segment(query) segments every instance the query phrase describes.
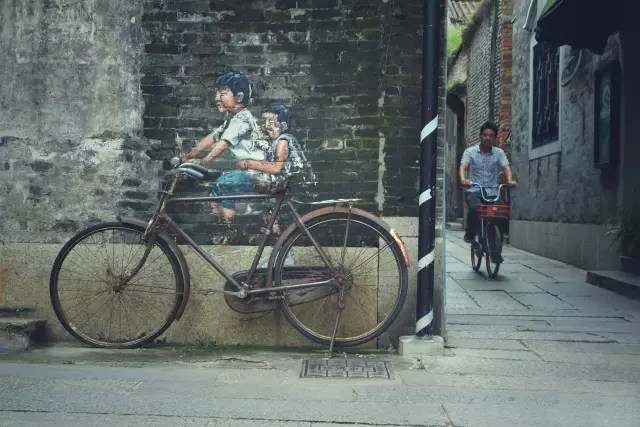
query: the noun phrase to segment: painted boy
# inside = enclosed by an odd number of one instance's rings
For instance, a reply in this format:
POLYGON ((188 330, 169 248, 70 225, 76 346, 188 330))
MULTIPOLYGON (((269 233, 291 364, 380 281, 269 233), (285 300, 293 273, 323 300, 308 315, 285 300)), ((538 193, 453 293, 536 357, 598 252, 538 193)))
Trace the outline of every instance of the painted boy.
MULTIPOLYGON (((206 165, 223 154, 226 150, 230 150, 237 159, 244 160, 258 161, 265 160, 268 148, 259 144, 263 138, 260 128, 256 119, 247 107, 252 97, 253 90, 246 76, 238 72, 227 72, 215 81, 215 103, 220 113, 228 113, 228 118, 223 124, 199 142, 186 156, 185 162, 189 162, 199 153, 210 148, 210 152, 205 156, 201 163, 206 165)), ((254 181, 263 178, 264 174, 256 170, 237 170, 223 175, 217 180, 210 194, 212 196, 223 196, 255 192, 254 181)), ((227 224, 233 222, 235 215, 235 200, 222 200, 218 203, 210 202, 212 212, 227 224)))
MULTIPOLYGON (((292 129, 292 119, 291 110, 283 104, 275 103, 266 106, 261 113, 261 129, 272 141, 265 160, 242 160, 237 163, 238 168, 246 170, 265 173, 258 178, 274 182, 283 182, 303 172, 308 166, 307 160, 297 138, 290 133, 292 129)), ((279 231, 276 223, 274 227, 275 233, 279 231)))

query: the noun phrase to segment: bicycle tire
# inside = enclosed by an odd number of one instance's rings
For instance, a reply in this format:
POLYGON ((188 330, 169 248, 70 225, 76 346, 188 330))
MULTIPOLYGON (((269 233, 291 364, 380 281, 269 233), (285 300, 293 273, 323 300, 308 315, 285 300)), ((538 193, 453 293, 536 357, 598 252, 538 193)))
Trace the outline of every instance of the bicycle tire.
POLYGON ((475 271, 479 271, 480 268, 482 263, 482 252, 477 250, 476 247, 477 242, 472 242, 471 245, 471 261, 472 267, 475 271))
MULTIPOLYGON (((360 224, 375 230, 386 243, 383 249, 390 248, 393 257, 398 268, 399 289, 389 315, 372 329, 356 336, 350 337, 336 337, 334 345, 338 347, 356 346, 370 341, 381 335, 395 321, 403 306, 406 298, 408 287, 408 272, 401 249, 396 243, 392 235, 378 223, 356 213, 339 212, 319 215, 308 220, 304 223, 311 233, 318 225, 334 221, 344 220, 349 218, 352 224, 360 224)), ((319 333, 303 323, 293 311, 285 296, 281 301, 281 308, 288 322, 299 332, 304 336, 315 342, 326 346, 330 345, 330 335, 319 333)), ((300 236, 305 236, 303 231, 298 227, 283 243, 276 259, 274 274, 276 286, 282 286, 283 276, 285 269, 285 263, 293 245, 300 236)), ((380 259, 380 251, 378 247, 378 259, 380 259)), ((380 277, 379 263, 377 273, 380 277)), ((361 269, 358 265, 354 270, 361 269)), ((391 263, 391 260, 384 263, 391 263)))
POLYGON ((498 226, 493 223, 487 224, 486 243, 486 251, 485 255, 487 272, 490 278, 495 279, 497 276, 500 268, 501 260, 494 259, 501 256, 502 248, 502 236, 498 226), (495 264, 495 267, 491 264, 495 264))
MULTIPOLYGON (((56 316, 66 331, 80 341, 94 347, 123 349, 140 347, 146 343, 151 342, 164 333, 173 322, 180 307, 184 296, 184 282, 182 268, 178 257, 172 249, 170 244, 161 237, 157 236, 154 246, 160 249, 156 259, 160 258, 163 253, 168 261, 176 281, 170 286, 175 286, 175 296, 165 319, 161 319, 159 327, 153 329, 151 333, 146 333, 135 338, 112 342, 96 337, 89 336, 86 331, 73 324, 73 319, 68 319, 65 313, 65 307, 60 303, 65 300, 60 296, 60 273, 72 251, 80 244, 87 246, 86 240, 102 231, 114 230, 129 231, 141 236, 145 230, 143 226, 125 222, 120 221, 116 222, 106 222, 94 225, 80 231, 67 242, 60 251, 54 262, 50 277, 50 298, 56 316)), ((147 288, 146 284, 132 284, 131 301, 135 298, 143 301, 143 297, 134 293, 164 293, 142 290, 134 288, 147 288)), ((131 259, 125 268, 132 267, 138 264, 131 259)), ((109 255, 108 251, 104 252, 96 251, 93 255, 97 259, 96 253, 109 255)), ((131 324, 132 319, 125 307, 124 311, 131 324)), ((89 280, 83 280, 73 279, 79 283, 90 283, 89 280)), ((124 297, 124 293, 118 296, 121 304, 124 297)), ((84 273, 88 272, 89 265, 84 265, 84 273)), ((109 289, 110 284, 106 281, 106 289, 109 289)), ((115 257, 112 264, 117 267, 115 257)), ((95 275, 90 278, 101 278, 95 275)), ((111 313, 116 309, 114 304, 111 313)), ((123 251, 126 246, 122 243, 123 251)), ((94 263, 91 258, 89 264, 94 263)), ((89 292, 87 289, 80 292, 89 292)), ((84 251, 89 251, 88 246, 84 251)), ((96 303, 95 299, 91 304, 96 303)), ((113 290, 108 290, 109 294, 113 290)), ((145 328, 144 323, 141 328, 145 328)))

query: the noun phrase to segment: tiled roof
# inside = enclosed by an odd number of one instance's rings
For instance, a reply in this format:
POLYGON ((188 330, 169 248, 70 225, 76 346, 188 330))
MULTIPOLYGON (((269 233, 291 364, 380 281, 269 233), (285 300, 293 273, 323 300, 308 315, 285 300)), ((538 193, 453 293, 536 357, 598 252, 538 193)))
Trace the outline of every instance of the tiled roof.
POLYGON ((447 0, 447 12, 448 18, 450 23, 455 24, 467 24, 472 16, 477 7, 480 2, 479 0, 447 0))

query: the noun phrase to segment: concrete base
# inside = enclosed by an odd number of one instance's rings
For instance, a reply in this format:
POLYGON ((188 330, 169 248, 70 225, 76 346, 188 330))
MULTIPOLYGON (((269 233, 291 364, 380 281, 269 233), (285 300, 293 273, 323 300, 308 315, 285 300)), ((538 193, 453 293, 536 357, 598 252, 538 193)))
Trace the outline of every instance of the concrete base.
POLYGON ((417 356, 439 356, 443 355, 444 345, 444 339, 439 336, 435 336, 420 338, 413 336, 404 336, 399 338, 399 354, 406 357, 417 356))
POLYGON ((28 349, 34 342, 39 341, 43 338, 44 331, 46 320, 10 317, 0 317, 0 352, 13 351, 23 351, 28 349))

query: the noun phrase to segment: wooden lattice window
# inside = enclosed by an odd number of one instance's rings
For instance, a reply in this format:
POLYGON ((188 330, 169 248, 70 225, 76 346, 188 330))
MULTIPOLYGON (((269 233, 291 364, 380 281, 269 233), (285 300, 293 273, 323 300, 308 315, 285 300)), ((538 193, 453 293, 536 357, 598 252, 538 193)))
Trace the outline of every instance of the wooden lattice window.
POLYGON ((559 133, 559 52, 558 47, 548 43, 537 43, 533 49, 533 111, 532 144, 533 148, 535 148, 554 141, 558 139, 559 133))

